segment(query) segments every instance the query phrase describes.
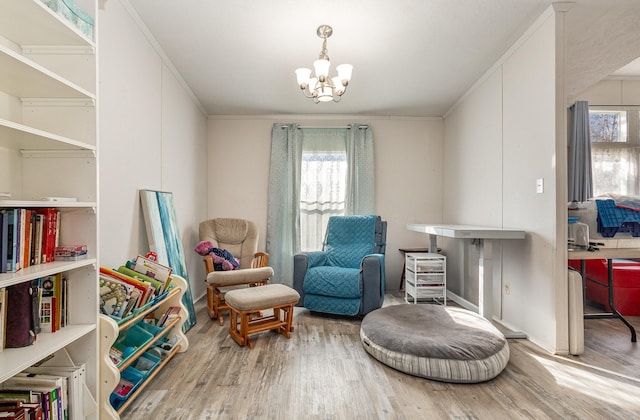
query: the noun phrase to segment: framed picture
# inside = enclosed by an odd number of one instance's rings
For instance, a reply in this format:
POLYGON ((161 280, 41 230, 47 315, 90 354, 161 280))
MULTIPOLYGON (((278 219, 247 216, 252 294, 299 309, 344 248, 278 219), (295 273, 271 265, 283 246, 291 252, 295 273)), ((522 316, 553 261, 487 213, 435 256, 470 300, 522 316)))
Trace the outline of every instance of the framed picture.
POLYGON ((140 190, 140 196, 149 244, 150 251, 155 252, 159 263, 171 267, 172 272, 184 278, 187 282, 187 289, 183 295, 182 302, 186 308, 189 316, 183 325, 183 332, 187 331, 196 323, 196 319, 192 296, 190 290, 184 251, 182 245, 182 241, 174 206, 172 193, 152 190, 140 190))

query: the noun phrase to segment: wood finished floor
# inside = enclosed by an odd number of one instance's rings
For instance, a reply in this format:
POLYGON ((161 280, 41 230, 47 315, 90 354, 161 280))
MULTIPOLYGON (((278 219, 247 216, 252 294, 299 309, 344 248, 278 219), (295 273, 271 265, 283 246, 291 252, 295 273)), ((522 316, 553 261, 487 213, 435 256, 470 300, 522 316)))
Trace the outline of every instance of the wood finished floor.
MULTIPOLYGON (((176 356, 122 415, 123 419, 422 419, 640 419, 640 352, 637 343, 631 343, 628 329, 618 320, 585 320, 585 354, 578 357, 550 355, 527 340, 509 340, 511 355, 507 368, 494 380, 479 384, 448 384, 410 376, 391 369, 372 358, 365 352, 359 338, 360 320, 312 314, 301 308, 296 308, 292 338, 288 340, 282 336, 268 331, 254 336, 255 349, 241 348, 228 336, 228 319, 223 327, 208 318, 203 300, 196 303, 197 323, 187 334, 190 341, 189 351, 176 356)), ((385 305, 401 303, 399 296, 387 295, 385 305)), ((640 317, 628 317, 630 321, 640 333, 640 317)))

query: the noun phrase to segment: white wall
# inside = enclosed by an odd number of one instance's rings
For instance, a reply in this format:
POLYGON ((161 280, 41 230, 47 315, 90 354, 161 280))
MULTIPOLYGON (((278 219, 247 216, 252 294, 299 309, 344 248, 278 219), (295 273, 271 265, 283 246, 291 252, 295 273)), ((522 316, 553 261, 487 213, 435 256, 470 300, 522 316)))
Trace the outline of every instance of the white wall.
POLYGON ((122 2, 112 0, 104 3, 99 15, 99 54, 100 180, 100 246, 101 266, 117 267, 136 255, 148 252, 148 243, 138 193, 138 189, 152 189, 173 192, 193 297, 197 299, 204 293, 202 260, 192 251, 197 241, 197 223, 206 217, 207 193, 206 160, 206 118, 195 101, 166 63, 122 2))
POLYGON ((640 105, 640 79, 605 79, 587 89, 576 97, 575 100, 584 100, 588 101, 590 105, 640 105))
MULTIPOLYGON (((556 226, 555 160, 556 134, 556 27, 554 12, 548 11, 532 27, 447 115, 445 121, 444 222, 523 229, 527 232, 525 240, 508 242, 494 249, 494 277, 502 278, 502 283, 494 283, 494 317, 513 328, 526 332, 531 340, 551 350, 556 350, 556 276, 555 272, 556 226), (537 178, 544 178, 545 190, 543 194, 534 193, 537 178), (510 286, 510 294, 502 293, 503 283, 510 286)), ((449 288, 474 304, 478 302, 477 277, 477 248, 469 243, 445 241, 448 258, 449 288)))
POLYGON ((438 223, 442 220, 443 122, 438 118, 391 118, 352 116, 289 116, 238 117, 210 117, 208 127, 209 152, 208 161, 210 183, 208 194, 208 217, 239 217, 254 220, 260 227, 260 249, 265 249, 268 179, 270 155, 271 129, 274 123, 296 122, 308 126, 342 126, 350 122, 371 124, 375 148, 376 184, 376 213, 388 221, 386 264, 387 290, 398 290, 403 261, 398 248, 405 247, 426 246, 426 236, 405 230, 408 223, 438 223))

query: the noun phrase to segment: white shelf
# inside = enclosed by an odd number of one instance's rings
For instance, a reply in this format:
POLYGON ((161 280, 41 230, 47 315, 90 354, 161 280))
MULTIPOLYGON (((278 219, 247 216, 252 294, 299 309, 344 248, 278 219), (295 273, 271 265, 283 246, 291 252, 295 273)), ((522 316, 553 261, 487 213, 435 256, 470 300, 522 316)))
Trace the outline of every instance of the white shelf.
POLYGON ((96 202, 66 201, 51 201, 41 200, 37 201, 17 200, 0 200, 0 208, 50 208, 54 207, 58 209, 62 212, 80 209, 86 209, 91 210, 92 213, 95 213, 96 202))
POLYGON ((0 90, 13 96, 20 98, 82 98, 95 99, 95 95, 90 92, 58 75, 5 46, 0 45, 0 86, 0 90))
POLYGON ((18 123, 0 118, 0 145, 11 149, 20 150, 30 149, 37 150, 66 150, 84 150, 95 151, 95 146, 62 136, 31 127, 18 123))
POLYGON ((36 342, 30 346, 18 348, 8 348, 0 352, 0 382, 4 381, 50 355, 90 333, 96 329, 96 324, 88 324, 84 325, 69 325, 54 333, 44 333, 38 334, 36 342))
POLYGON ((24 268, 14 273, 4 273, 0 274, 0 287, 6 287, 35 279, 52 275, 62 272, 73 270, 88 266, 96 265, 97 261, 95 258, 88 258, 75 261, 54 261, 50 263, 40 264, 35 265, 24 268))
POLYGON ((56 14, 39 0, 1 0, 0 5, 0 26, 2 35, 20 45, 61 45, 94 46, 94 42, 85 36, 77 29, 56 14))

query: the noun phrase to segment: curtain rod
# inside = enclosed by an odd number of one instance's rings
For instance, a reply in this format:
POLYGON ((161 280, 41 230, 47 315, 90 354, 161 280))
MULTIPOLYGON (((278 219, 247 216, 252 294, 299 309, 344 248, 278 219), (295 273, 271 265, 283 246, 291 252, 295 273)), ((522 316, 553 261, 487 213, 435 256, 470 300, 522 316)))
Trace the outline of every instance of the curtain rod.
MULTIPOLYGON (((301 129, 349 129, 352 127, 348 126, 299 126, 296 128, 301 129)), ((359 125, 358 128, 360 129, 369 128, 369 126, 367 125, 359 125)), ((287 125, 281 125, 281 128, 287 128, 287 125)))

